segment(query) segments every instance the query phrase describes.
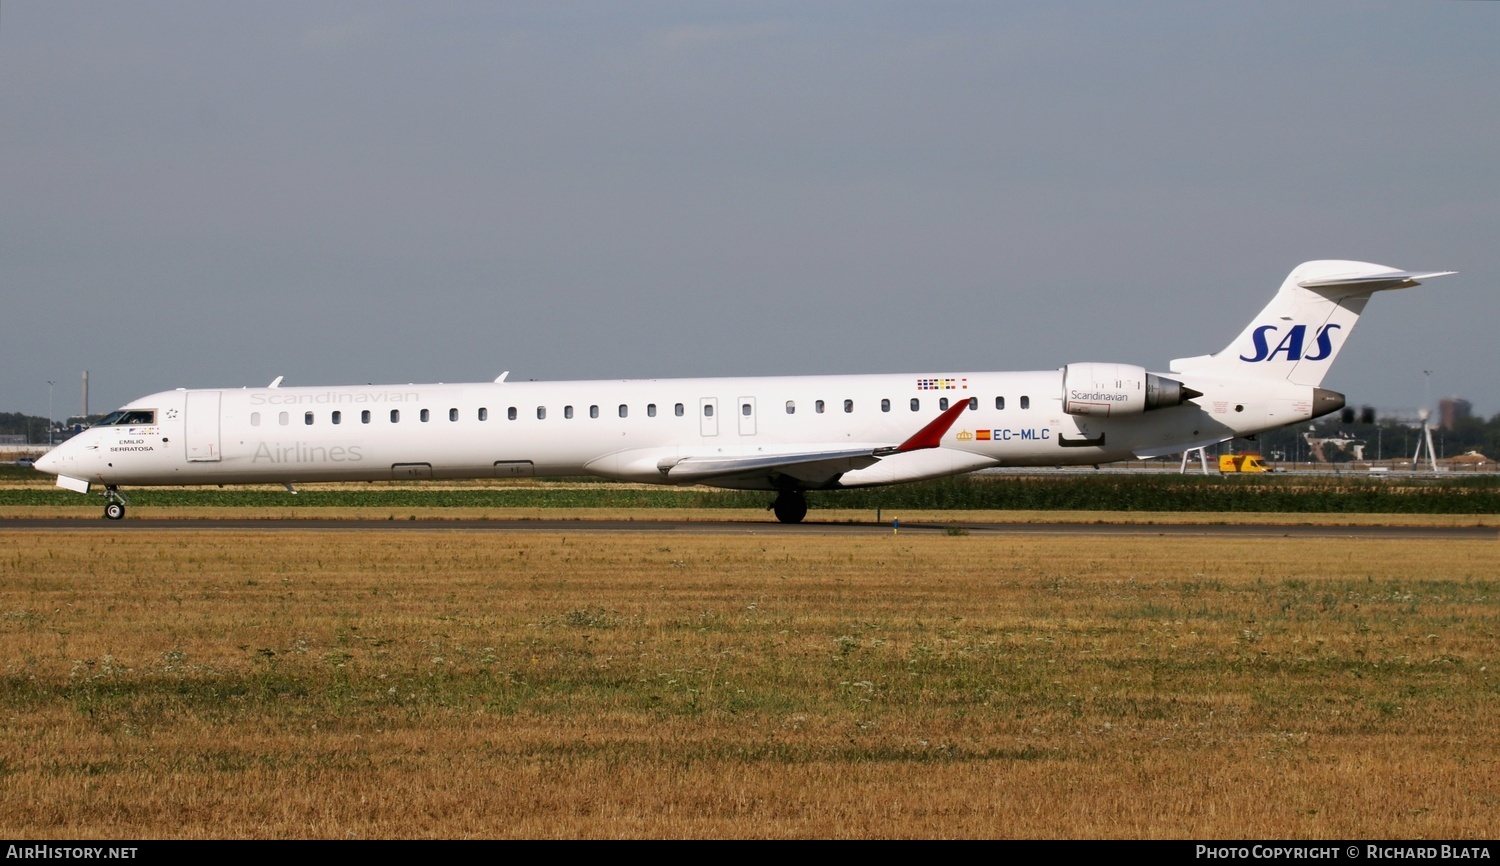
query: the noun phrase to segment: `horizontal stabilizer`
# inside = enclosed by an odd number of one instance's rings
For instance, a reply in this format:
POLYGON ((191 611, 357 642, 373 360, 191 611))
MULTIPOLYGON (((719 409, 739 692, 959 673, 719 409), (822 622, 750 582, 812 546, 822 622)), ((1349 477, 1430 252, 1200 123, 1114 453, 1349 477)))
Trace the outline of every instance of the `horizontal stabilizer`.
POLYGON ((1395 272, 1302 280, 1297 283, 1300 287, 1310 289, 1354 287, 1370 291, 1415 287, 1423 280, 1456 274, 1456 271, 1438 271, 1436 272, 1395 272))

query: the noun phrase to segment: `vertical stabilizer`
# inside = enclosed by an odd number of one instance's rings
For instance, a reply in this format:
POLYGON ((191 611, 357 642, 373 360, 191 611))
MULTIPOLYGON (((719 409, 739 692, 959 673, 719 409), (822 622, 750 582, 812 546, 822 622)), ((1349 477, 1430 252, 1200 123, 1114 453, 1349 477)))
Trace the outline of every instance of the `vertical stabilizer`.
POLYGON ((1304 262, 1291 272, 1274 298, 1228 347, 1214 354, 1173 360, 1169 366, 1173 373, 1190 373, 1237 378, 1276 379, 1313 387, 1319 386, 1373 292, 1410 287, 1430 278, 1447 275, 1454 271, 1410 272, 1364 262, 1334 260, 1304 262))

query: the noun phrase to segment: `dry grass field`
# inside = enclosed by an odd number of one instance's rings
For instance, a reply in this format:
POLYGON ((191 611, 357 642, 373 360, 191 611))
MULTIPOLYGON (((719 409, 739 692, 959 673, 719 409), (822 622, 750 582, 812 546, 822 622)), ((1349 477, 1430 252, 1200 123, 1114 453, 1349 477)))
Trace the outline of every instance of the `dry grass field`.
MULTIPOLYGON (((944 526, 972 523, 1038 524, 1140 524, 1217 525, 1229 523, 1258 525, 1500 527, 1500 515, 1481 514, 1301 513, 1255 512, 1224 513, 1169 511, 1007 510, 950 510, 888 509, 881 512, 846 509, 817 509, 808 515, 807 523, 889 525, 896 516, 903 527, 924 524, 944 526)), ((171 520, 383 520, 387 521, 546 520, 606 521, 758 522, 774 528, 775 522, 766 509, 641 508, 619 507, 583 508, 528 507, 504 508, 424 507, 306 507, 289 505, 272 507, 131 506, 128 519, 171 520)), ((73 520, 96 525, 102 522, 100 501, 87 500, 88 504, 73 506, 0 506, 0 520, 19 519, 73 520)))
POLYGON ((0 533, 0 837, 27 838, 893 837, 1493 838, 1499 825, 1500 572, 1494 542, 896 535, 559 535, 443 532, 16 532, 0 533))

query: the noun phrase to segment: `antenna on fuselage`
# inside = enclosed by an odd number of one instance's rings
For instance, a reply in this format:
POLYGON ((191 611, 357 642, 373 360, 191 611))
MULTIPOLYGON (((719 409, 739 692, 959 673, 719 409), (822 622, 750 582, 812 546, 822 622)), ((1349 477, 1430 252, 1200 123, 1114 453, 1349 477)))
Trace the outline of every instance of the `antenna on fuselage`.
POLYGON ((493 381, 496 383, 503 383, 508 376, 510 371, 504 371, 493 381))

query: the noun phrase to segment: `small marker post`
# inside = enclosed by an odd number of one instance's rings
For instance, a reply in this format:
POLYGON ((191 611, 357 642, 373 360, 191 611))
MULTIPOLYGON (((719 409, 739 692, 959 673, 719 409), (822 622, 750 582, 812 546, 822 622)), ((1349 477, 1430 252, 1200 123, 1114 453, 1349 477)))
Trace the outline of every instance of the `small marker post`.
POLYGON ((899 533, 899 517, 895 517, 897 518, 893 518, 893 535, 894 535, 899 533))

